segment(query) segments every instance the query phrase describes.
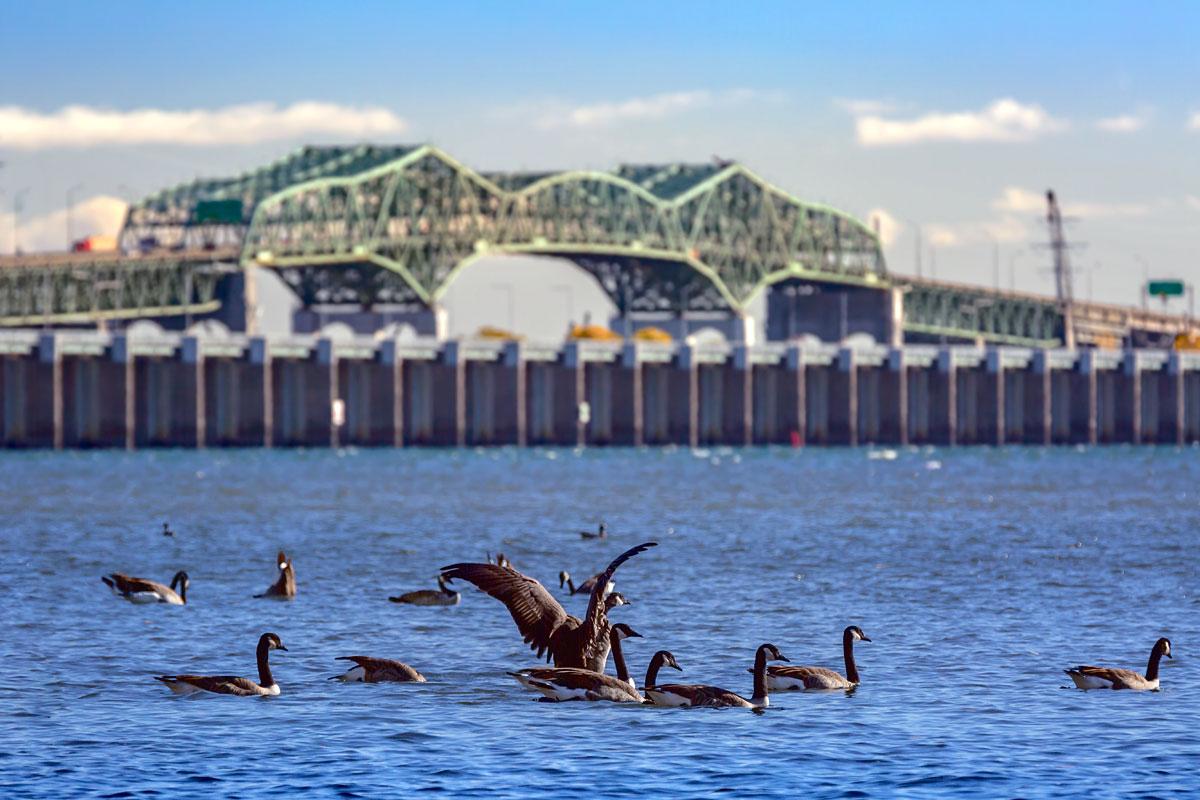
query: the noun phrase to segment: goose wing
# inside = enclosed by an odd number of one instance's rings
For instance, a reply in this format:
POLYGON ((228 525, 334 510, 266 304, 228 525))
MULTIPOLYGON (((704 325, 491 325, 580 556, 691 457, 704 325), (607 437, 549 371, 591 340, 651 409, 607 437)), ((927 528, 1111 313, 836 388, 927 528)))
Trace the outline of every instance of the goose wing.
POLYGON ((603 572, 593 577, 596 582, 592 588, 587 612, 583 624, 588 633, 590 639, 601 635, 606 622, 604 603, 605 589, 617 569, 627 560, 653 547, 657 546, 657 542, 645 542, 627 550, 614 559, 603 572))
POLYGON ((1079 666, 1067 672, 1074 672, 1087 677, 1096 678, 1110 682, 1114 688, 1130 688, 1144 682, 1145 678, 1134 670, 1093 666, 1079 666))
POLYGON ((399 596, 389 596, 389 601, 397 603, 417 603, 423 601, 429 601, 437 598, 443 593, 433 590, 417 590, 405 593, 399 596))
POLYGON ((262 693, 260 686, 252 680, 237 676, 212 676, 177 675, 173 676, 160 676, 155 679, 170 685, 174 683, 182 683, 190 685, 198 689, 214 693, 242 696, 258 695, 262 693))
POLYGON ((570 615, 538 581, 513 569, 492 564, 474 563, 458 563, 442 568, 442 577, 447 580, 463 579, 500 601, 507 607, 525 641, 541 658, 550 647, 552 635, 565 624, 577 627, 581 620, 570 615))
POLYGON ((749 702, 735 693, 719 687, 707 685, 683 684, 667 684, 654 687, 648 687, 647 693, 655 692, 672 694, 687 700, 691 706, 708 706, 712 707, 733 706, 750 706, 749 702))
POLYGON ((337 660, 348 660, 363 668, 374 681, 383 678, 390 680, 421 682, 425 681, 424 677, 416 670, 410 666, 397 660, 356 655, 337 657, 337 660))
POLYGON ((633 700, 640 700, 630 688, 628 684, 612 676, 583 668, 565 667, 567 668, 533 668, 523 669, 511 674, 517 677, 521 676, 548 683, 567 689, 592 693, 597 696, 604 695, 608 698, 624 697, 633 700))
POLYGON ((824 689, 845 688, 852 685, 847 678, 833 670, 823 667, 782 665, 784 666, 768 666, 768 674, 775 677, 795 679, 802 682, 806 689, 824 689))
POLYGON ((164 585, 150 580, 129 576, 122 573, 114 573, 101 579, 108 585, 115 588, 123 594, 146 592, 159 593, 168 588, 164 585))

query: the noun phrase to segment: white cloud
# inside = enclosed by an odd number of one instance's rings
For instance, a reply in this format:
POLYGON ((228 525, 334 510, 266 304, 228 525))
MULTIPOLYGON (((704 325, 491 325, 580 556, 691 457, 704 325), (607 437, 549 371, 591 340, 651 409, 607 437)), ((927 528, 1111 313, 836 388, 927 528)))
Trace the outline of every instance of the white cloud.
POLYGON ((1192 114, 1188 122, 1188 128, 1192 130, 1200 131, 1200 110, 1192 114))
POLYGON ((1067 124, 1052 117, 1041 106, 1024 104, 1010 98, 995 101, 982 110, 945 113, 933 112, 911 119, 889 119, 877 113, 856 115, 856 129, 858 144, 868 147, 895 146, 941 141, 970 142, 1013 142, 1028 141, 1043 135, 1064 129, 1067 124))
POLYGON ((995 220, 973 221, 952 224, 940 223, 923 226, 922 232, 925 240, 932 246, 948 248, 984 244, 1007 244, 1028 241, 1030 231, 1021 219, 1013 215, 1005 215, 995 220))
POLYGON ((1096 127, 1102 130, 1115 133, 1130 133, 1138 131, 1146 125, 1147 121, 1143 115, 1133 114, 1125 114, 1101 119, 1096 122, 1096 127))
POLYGON ((1186 195, 1184 199, 1186 204, 1195 211, 1200 211, 1200 196, 1190 195, 1186 195))
POLYGON ((728 106, 754 99, 770 99, 778 95, 747 89, 736 89, 727 91, 715 92, 707 90, 681 91, 631 98, 622 101, 572 106, 562 106, 543 113, 537 123, 539 127, 548 129, 565 127, 582 128, 597 128, 627 122, 654 120, 702 109, 728 106))
POLYGON ((139 109, 124 111, 83 106, 68 106, 52 113, 44 113, 16 106, 0 106, 0 147, 29 150, 63 147, 71 148, 110 145, 164 144, 190 146, 249 144, 315 135, 355 139, 402 133, 407 127, 405 121, 389 110, 379 107, 352 107, 306 100, 282 108, 270 103, 245 104, 216 109, 171 110, 139 109))
POLYGON ((903 224, 894 216, 886 210, 881 208, 870 209, 867 214, 867 218, 872 226, 878 231, 880 241, 883 247, 891 247, 904 229, 903 224))
MULTIPOLYGON (((127 205, 124 201, 112 196, 99 195, 75 204, 71 213, 71 229, 73 238, 78 239, 94 235, 116 236, 123 222, 127 205)), ((23 252, 33 252, 64 249, 67 241, 67 211, 66 208, 35 217, 22 216, 19 220, 18 243, 23 252)), ((0 213, 0 253, 11 253, 13 249, 13 231, 12 212, 0 213)))
MULTIPOLYGON (((1150 205, 1139 203, 1115 203, 1082 201, 1061 203, 1061 209, 1064 215, 1085 218, 1135 217, 1149 215, 1152 210, 1150 205)), ((1046 202, 1044 193, 1011 186, 1005 188, 1000 197, 994 200, 991 205, 998 211, 1023 214, 1028 213, 1043 214, 1046 209, 1046 202)))

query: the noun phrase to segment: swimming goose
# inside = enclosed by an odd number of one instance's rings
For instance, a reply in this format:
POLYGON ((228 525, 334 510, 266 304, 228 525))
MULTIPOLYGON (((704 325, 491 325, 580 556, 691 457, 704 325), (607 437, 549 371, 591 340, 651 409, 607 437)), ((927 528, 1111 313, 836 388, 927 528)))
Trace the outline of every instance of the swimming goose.
POLYGON ((843 633, 843 650, 846 675, 840 675, 835 671, 827 668, 814 666, 769 666, 767 674, 767 682, 770 691, 793 690, 843 690, 855 688, 860 682, 853 651, 853 641, 871 641, 858 626, 848 626, 843 633))
POLYGON ((774 645, 766 643, 757 648, 753 670, 754 676, 754 692, 752 697, 748 700, 728 690, 708 685, 693 685, 667 684, 645 687, 646 696, 654 705, 678 707, 739 707, 755 709, 763 709, 769 705, 768 688, 766 681, 766 660, 789 661, 774 645))
POLYGON ((188 695, 203 691, 241 696, 274 696, 280 694, 279 686, 275 683, 269 666, 268 653, 272 650, 288 651, 276 634, 268 632, 260 637, 257 647, 257 662, 259 678, 257 683, 251 679, 235 676, 212 676, 180 675, 158 676, 155 679, 166 684, 175 694, 188 695))
POLYGON ((544 655, 558 667, 580 667, 603 673, 610 648, 610 629, 605 602, 601 592, 619 566, 632 557, 654 546, 657 542, 647 542, 627 550, 611 562, 591 594, 586 614, 583 620, 568 614, 552 595, 536 580, 512 569, 492 564, 464 563, 454 564, 443 568, 442 573, 447 580, 465 580, 505 604, 525 641, 540 657, 544 655))
POLYGON ((1152 649, 1145 674, 1139 674, 1132 670, 1091 666, 1080 666, 1065 670, 1078 688, 1086 690, 1091 689, 1128 689, 1136 691, 1156 691, 1159 687, 1159 665, 1162 655, 1172 659, 1170 640, 1166 638, 1159 638, 1152 649))
POLYGON ((625 605, 632 605, 620 592, 613 592, 605 597, 604 603, 605 613, 610 612, 614 607, 625 605))
POLYGON ((460 603, 460 593, 449 588, 442 576, 437 575, 438 590, 421 590, 409 592, 399 596, 393 596, 388 598, 391 602, 424 606, 453 606, 460 603))
POLYGON ((168 537, 173 537, 175 532, 170 529, 168 522, 164 521, 162 528, 162 535, 168 537))
POLYGON ((425 677, 408 665, 396 660, 361 656, 341 656, 337 660, 346 660, 354 662, 355 666, 348 669, 346 673, 328 679, 346 682, 378 683, 383 682, 426 682, 425 677))
POLYGON ((296 583, 293 564, 287 558, 283 551, 279 551, 276 562, 280 573, 276 582, 263 593, 253 596, 259 598, 293 599, 296 595, 296 583))
POLYGON ((617 623, 612 626, 610 634, 610 645, 616 669, 616 677, 583 668, 530 668, 508 673, 525 687, 541 693, 545 699, 556 701, 580 700, 642 703, 643 699, 629 675, 620 642, 626 638, 641 638, 640 634, 624 623, 617 623))
MULTIPOLYGON (((682 668, 678 663, 673 655, 668 651, 662 650, 655 653, 648 666, 643 687, 646 689, 656 686, 658 673, 664 665, 682 672, 682 668)), ((648 703, 652 701, 647 700, 648 703)))
MULTIPOLYGON (((577 587, 574 583, 570 573, 564 570, 560 572, 559 576, 560 584, 560 589, 566 587, 571 595, 580 594, 590 594, 601 574, 597 574, 590 577, 577 587)), ((605 590, 606 595, 612 592, 614 587, 614 582, 610 580, 607 584, 605 590)))
POLYGON ((607 528, 605 522, 600 522, 597 531, 581 531, 579 532, 582 539, 597 539, 602 540, 607 538, 607 528))
POLYGON ((119 572, 100 578, 114 593, 132 602, 140 604, 153 603, 165 603, 179 605, 186 605, 186 594, 190 581, 186 572, 178 571, 172 579, 169 587, 159 583, 141 578, 131 577, 119 572))

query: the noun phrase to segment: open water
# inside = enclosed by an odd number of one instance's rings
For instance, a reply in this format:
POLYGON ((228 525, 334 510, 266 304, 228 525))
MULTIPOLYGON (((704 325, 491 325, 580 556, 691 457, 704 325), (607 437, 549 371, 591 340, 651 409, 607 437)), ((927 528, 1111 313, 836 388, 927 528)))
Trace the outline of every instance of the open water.
POLYGON ((374 797, 895 797, 1176 797, 1200 793, 1200 532, 1200 459, 1194 449, 835 450, 457 451, 269 451, 1 453, 0 795, 7 797, 270 797, 307 789, 315 796, 374 797), (769 711, 661 709, 596 703, 538 704, 504 672, 535 663, 502 605, 466 586, 458 608, 415 608, 387 603, 387 594, 432 586, 438 566, 503 550, 519 569, 546 582, 569 610, 581 615, 586 599, 561 596, 555 577, 561 568, 586 578, 622 549, 648 539, 661 545, 622 566, 616 585, 634 604, 613 613, 645 636, 625 648, 639 679, 654 649, 673 650, 690 681, 715 683, 750 694, 749 666, 756 646, 770 640, 795 662, 841 667, 840 632, 858 623, 874 641, 857 647, 863 683, 855 693, 774 695, 769 711), (151 676, 176 672, 255 675, 255 640, 270 629, 290 648, 271 657, 283 694, 277 698, 175 697, 151 676), (1062 667, 1094 661, 1141 669, 1160 634, 1174 641, 1157 694, 1068 690, 1062 667), (113 569, 166 582, 181 567, 192 579, 187 607, 134 606, 111 595, 98 578, 113 569), (349 685, 328 681, 348 653, 400 658, 430 678, 424 685, 349 685), (251 599, 274 579, 274 554, 282 546, 295 562, 300 595, 291 603, 251 599), (582 541, 576 531, 605 519, 609 541, 582 541), (178 535, 158 534, 168 518, 178 535))

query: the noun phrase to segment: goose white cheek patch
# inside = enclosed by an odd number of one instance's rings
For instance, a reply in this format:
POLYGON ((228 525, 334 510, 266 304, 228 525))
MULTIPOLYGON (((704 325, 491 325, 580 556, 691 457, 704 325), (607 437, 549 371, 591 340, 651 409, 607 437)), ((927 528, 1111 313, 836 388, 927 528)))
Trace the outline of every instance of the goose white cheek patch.
POLYGON ((280 562, 279 564, 279 568, 280 570, 284 570, 288 567, 287 562, 280 562))

